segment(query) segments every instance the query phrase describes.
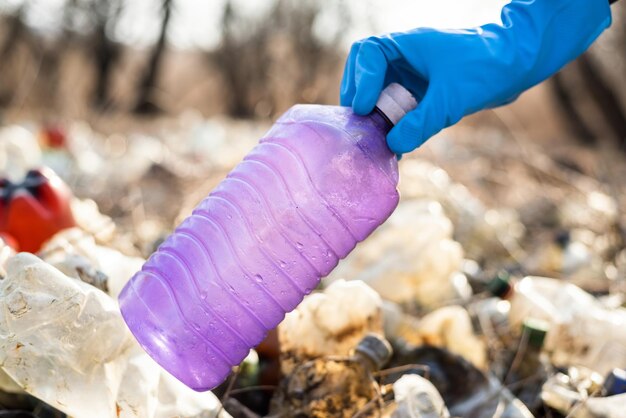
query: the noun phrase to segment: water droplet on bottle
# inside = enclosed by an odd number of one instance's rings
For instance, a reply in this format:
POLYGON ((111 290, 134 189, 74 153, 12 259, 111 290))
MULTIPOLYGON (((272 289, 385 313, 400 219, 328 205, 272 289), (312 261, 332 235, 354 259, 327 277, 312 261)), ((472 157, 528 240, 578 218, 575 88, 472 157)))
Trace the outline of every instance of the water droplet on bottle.
POLYGON ((202 292, 200 293, 200 297, 202 300, 206 300, 208 296, 206 292, 202 292))
POLYGON ((308 287, 304 289, 304 293, 307 295, 311 293, 312 291, 312 289, 308 287))
POLYGON ((285 261, 281 260, 279 262, 280 267, 283 268, 287 266, 287 263, 285 261))
POLYGON ((257 283, 261 283, 262 285, 263 281, 263 277, 261 275, 257 274, 256 275, 255 273, 254 278, 257 283))
POLYGON ((297 249, 301 250, 302 248, 303 250, 304 245, 300 242, 296 242, 296 245, 297 249))

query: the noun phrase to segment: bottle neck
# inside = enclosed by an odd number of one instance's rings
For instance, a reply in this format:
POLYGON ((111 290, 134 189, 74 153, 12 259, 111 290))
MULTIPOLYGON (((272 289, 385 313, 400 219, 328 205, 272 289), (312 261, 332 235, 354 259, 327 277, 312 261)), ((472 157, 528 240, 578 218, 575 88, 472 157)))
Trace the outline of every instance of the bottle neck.
POLYGON ((370 115, 373 121, 378 125, 384 130, 385 134, 388 134, 394 126, 394 125, 386 115, 376 106, 370 115))
POLYGON ((376 104, 376 109, 378 109, 391 124, 392 126, 396 124, 409 112, 417 107, 417 101, 409 91, 397 83, 392 83, 385 87, 380 94, 376 104))

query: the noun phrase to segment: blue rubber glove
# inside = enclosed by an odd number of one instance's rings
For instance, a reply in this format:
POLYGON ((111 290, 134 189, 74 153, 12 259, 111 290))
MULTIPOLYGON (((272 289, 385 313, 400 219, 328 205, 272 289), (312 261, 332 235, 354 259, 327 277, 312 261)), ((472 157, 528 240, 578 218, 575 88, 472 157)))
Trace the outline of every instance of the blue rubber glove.
POLYGON ((585 51, 590 45, 611 22, 609 0, 516 0, 502 8, 502 25, 492 24, 469 30, 437 30, 426 28, 364 39, 353 44, 345 67, 341 89, 341 105, 352 106, 355 113, 365 115, 372 111, 383 88, 391 82, 398 82, 413 93, 420 103, 417 109, 409 113, 392 129, 387 138, 388 145, 397 155, 412 151, 440 130, 457 122, 464 116, 485 109, 509 103, 525 90, 546 79, 585 51))

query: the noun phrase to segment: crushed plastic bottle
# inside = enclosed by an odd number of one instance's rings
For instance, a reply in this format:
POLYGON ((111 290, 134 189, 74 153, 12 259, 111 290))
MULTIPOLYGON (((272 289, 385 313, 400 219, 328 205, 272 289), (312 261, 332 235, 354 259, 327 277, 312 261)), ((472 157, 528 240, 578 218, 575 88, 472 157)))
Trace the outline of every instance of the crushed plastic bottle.
POLYGON ((281 368, 284 374, 290 373, 296 365, 309 359, 330 355, 347 355, 364 336, 370 333, 382 334, 382 301, 379 295, 363 282, 338 280, 332 284, 322 292, 308 295, 296 309, 288 314, 278 328, 279 341, 282 353, 281 368))
POLYGON ((396 409, 391 413, 391 418, 449 418, 450 414, 446 407, 444 402, 434 385, 424 378, 414 373, 409 375, 404 375, 393 384, 394 397, 396 404, 396 409))
POLYGON ((371 237, 360 245, 344 260, 330 276, 329 280, 346 277, 366 282, 385 299, 398 303, 415 302, 425 307, 432 308, 438 307, 447 302, 457 301, 471 293, 466 279, 459 271, 463 258, 462 246, 451 238, 453 229, 451 221, 444 215, 441 205, 432 201, 414 200, 402 202, 381 228, 373 233, 371 237))
POLYGON ((196 391, 216 387, 247 354, 249 349, 261 342, 268 330, 276 327, 289 312, 361 241, 386 220, 399 202, 397 160, 386 144, 385 135, 399 119, 417 105, 410 93, 397 84, 391 84, 381 95, 377 109, 368 116, 357 116, 349 108, 308 105, 295 106, 280 118, 258 145, 165 241, 127 285, 120 296, 120 307, 127 324, 144 349, 167 370, 196 391))
POLYGON ((626 308, 607 309, 596 298, 574 285, 563 281, 547 278, 527 276, 514 285, 505 278, 497 277, 492 284, 495 294, 509 300, 511 304, 509 315, 509 320, 512 331, 520 329, 524 319, 531 317, 549 322, 550 330, 546 336, 545 347, 551 362, 558 366, 582 366, 587 367, 601 374, 606 374, 618 364, 626 364, 626 335, 623 331, 626 327, 626 308))
POLYGON ((94 287, 68 277, 50 265, 31 254, 22 253, 10 258, 7 268, 7 277, 0 281, 0 296, 6 305, 0 312, 0 362, 4 371, 24 390, 69 415, 79 418, 165 418, 174 416, 198 418, 219 413, 221 406, 213 394, 194 392, 166 373, 138 346, 128 331, 113 299, 94 287))
POLYGON ((111 296, 117 298, 130 277, 141 268, 145 260, 139 257, 127 256, 114 249, 96 244, 95 239, 92 235, 78 228, 71 228, 58 233, 42 247, 40 254, 43 260, 49 263, 70 277, 76 278, 100 288, 111 296))
POLYGON ((472 326, 471 319, 467 311, 462 306, 449 306, 440 308, 427 314, 419 319, 403 313, 399 306, 389 302, 383 304, 385 335, 389 338, 400 338, 408 343, 418 346, 424 344, 445 348, 451 352, 462 356, 471 362, 477 367, 484 370, 487 368, 486 348, 484 342, 475 335, 472 326))

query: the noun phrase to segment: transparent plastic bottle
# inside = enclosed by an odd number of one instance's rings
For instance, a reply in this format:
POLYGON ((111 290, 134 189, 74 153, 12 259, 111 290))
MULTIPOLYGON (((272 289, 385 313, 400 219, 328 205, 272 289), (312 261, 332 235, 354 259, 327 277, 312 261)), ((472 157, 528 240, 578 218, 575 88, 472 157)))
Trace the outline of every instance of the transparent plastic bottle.
POLYGON ((397 158, 386 146, 385 135, 403 115, 417 105, 408 91, 395 83, 383 90, 375 111, 367 116, 356 116, 350 108, 318 105, 296 105, 284 114, 246 157, 193 212, 159 248, 127 285, 120 295, 120 307, 128 326, 144 349, 168 371, 194 390, 212 389, 226 378, 232 366, 239 364, 253 347, 291 311, 358 243, 364 239, 392 213, 399 201, 397 158))
POLYGON ((519 330, 524 319, 530 317, 543 320, 551 325, 545 341, 545 347, 551 362, 557 366, 584 366, 603 375, 607 373, 616 365, 626 364, 626 308, 608 309, 595 297, 576 286, 563 280, 532 276, 528 276, 513 284, 507 277, 498 277, 489 285, 493 294, 510 301, 509 321, 512 331, 519 330))

